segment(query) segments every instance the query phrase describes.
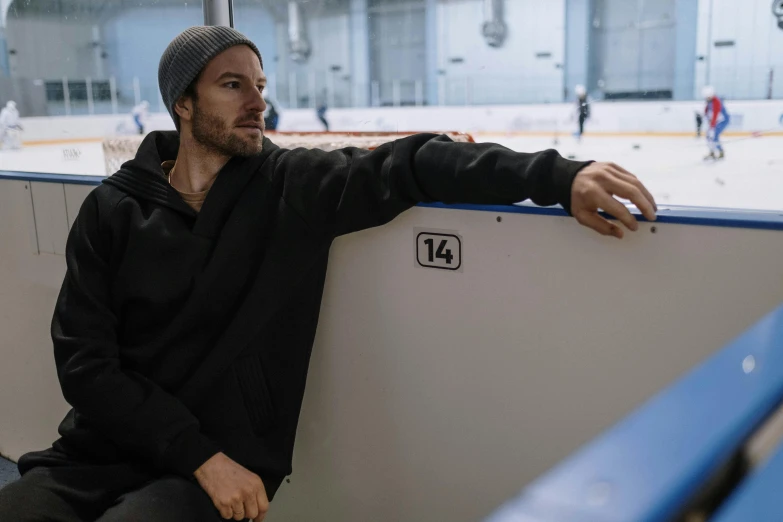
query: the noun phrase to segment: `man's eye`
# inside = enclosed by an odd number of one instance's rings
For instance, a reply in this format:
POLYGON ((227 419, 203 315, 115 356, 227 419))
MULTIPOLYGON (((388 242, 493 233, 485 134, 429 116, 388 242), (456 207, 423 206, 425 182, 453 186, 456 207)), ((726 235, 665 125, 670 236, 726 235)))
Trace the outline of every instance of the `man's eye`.
POLYGON ((238 81, 233 81, 225 84, 227 87, 232 88, 239 88, 240 85, 238 81))

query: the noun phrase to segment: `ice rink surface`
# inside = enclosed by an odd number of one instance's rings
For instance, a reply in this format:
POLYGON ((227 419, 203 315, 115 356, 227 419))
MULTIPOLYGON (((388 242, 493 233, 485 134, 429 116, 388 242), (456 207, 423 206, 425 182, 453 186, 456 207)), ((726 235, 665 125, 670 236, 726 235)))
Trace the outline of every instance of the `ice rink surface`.
POLYGON ((581 160, 612 161, 641 178, 659 204, 748 209, 783 210, 783 136, 742 137, 729 137, 722 140, 726 154, 723 160, 703 161, 708 152, 704 138, 687 137, 585 136, 581 143, 572 137, 560 138, 555 145, 553 137, 507 137, 500 135, 482 135, 476 137, 477 141, 493 141, 518 151, 531 151, 554 147, 565 157, 581 160))
MULTIPOLYGON (((581 142, 570 136, 527 136, 504 134, 475 134, 476 141, 499 143, 514 150, 526 152, 555 148, 565 157, 581 160, 613 161, 636 175, 646 184, 660 205, 680 205, 742 209, 783 210, 783 136, 759 136, 727 137, 723 141, 727 156, 724 160, 704 161, 707 149, 705 140, 694 137, 622 136, 586 135, 581 142)), ((0 152, 0 170, 105 176, 105 170, 101 142, 95 141, 26 146, 22 151, 0 152)))

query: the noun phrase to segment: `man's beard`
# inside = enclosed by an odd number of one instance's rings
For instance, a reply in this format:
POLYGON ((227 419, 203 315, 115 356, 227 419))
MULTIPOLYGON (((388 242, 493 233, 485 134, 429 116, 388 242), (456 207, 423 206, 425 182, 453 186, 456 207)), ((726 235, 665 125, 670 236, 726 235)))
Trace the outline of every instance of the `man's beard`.
MULTIPOLYGON (((260 153, 263 148, 263 131, 259 138, 249 137, 244 139, 236 135, 229 129, 221 118, 207 111, 199 109, 198 104, 194 103, 193 110, 192 131, 195 140, 205 147, 221 154, 232 157, 237 156, 247 157, 260 153)), ((245 121, 253 119, 248 117, 245 121)))

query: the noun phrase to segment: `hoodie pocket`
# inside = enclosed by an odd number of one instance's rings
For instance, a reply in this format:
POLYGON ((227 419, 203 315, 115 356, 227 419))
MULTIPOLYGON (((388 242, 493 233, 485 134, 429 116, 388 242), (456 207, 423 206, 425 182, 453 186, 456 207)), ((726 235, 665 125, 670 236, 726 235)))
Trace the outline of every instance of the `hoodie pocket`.
POLYGON ((266 379, 261 362, 257 356, 251 356, 238 359, 234 366, 248 416, 254 433, 259 436, 265 434, 272 426, 275 418, 275 414, 266 379))

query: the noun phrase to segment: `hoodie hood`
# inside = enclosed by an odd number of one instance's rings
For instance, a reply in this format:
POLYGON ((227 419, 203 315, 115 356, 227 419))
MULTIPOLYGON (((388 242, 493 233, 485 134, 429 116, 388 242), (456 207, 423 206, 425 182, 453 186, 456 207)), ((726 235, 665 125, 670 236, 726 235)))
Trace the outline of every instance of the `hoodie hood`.
MULTIPOLYGON (((124 163, 116 173, 103 181, 137 198, 157 203, 192 216, 196 216, 196 211, 186 204, 177 191, 170 185, 162 167, 163 161, 176 160, 180 143, 178 131, 153 131, 144 138, 136 154, 135 158, 124 163)), ((255 166, 260 166, 270 153, 279 148, 264 136, 262 153, 251 157, 232 157, 218 174, 228 171, 255 166)))

